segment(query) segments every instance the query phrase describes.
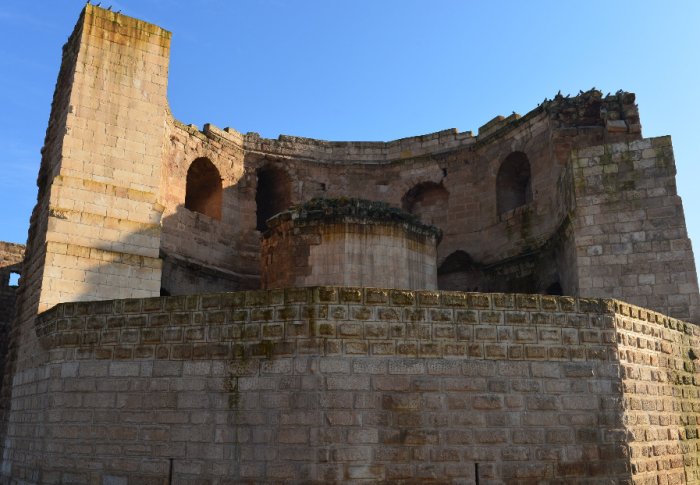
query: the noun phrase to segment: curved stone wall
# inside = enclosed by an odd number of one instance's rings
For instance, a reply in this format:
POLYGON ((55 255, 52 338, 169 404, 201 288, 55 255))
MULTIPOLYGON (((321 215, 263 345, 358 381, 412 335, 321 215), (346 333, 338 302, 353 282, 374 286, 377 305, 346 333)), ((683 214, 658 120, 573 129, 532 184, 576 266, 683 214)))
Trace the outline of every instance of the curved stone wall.
MULTIPOLYGON (((199 276, 185 264, 199 264, 207 270, 221 270, 220 290, 254 289, 260 286, 260 236, 255 217, 259 170, 273 169, 285 173, 289 183, 284 188, 291 204, 301 204, 315 197, 352 197, 386 202, 395 207, 404 207, 406 198, 422 187, 440 187, 440 200, 425 198, 427 205, 415 204, 414 213, 431 219, 422 221, 439 225, 445 237, 438 250, 438 266, 458 250, 469 254, 472 260, 485 269, 499 267, 471 285, 459 284, 460 278, 445 278, 445 289, 461 290, 542 292, 555 282, 563 285, 565 294, 577 294, 575 265, 548 252, 551 247, 563 243, 559 229, 574 209, 571 194, 575 183, 565 168, 574 149, 614 142, 627 142, 641 138, 633 93, 620 93, 606 97, 594 90, 569 99, 561 96, 547 101, 524 116, 498 117, 480 128, 477 135, 451 130, 385 142, 354 142, 328 141, 283 135, 276 139, 261 138, 257 133, 244 134, 206 124, 201 131, 171 119, 169 130, 170 145, 164 155, 164 212, 162 250, 169 256, 164 267, 164 284, 172 294, 193 293, 197 284, 184 282, 190 274, 195 283, 199 276), (183 209, 185 174, 190 163, 204 156, 213 162, 223 177, 223 218, 220 222, 193 216, 183 209), (499 213, 497 201, 497 175, 504 160, 516 151, 525 155, 531 167, 531 195, 523 206, 504 214, 499 213), (623 114, 629 119, 629 129, 612 131, 607 119, 619 121, 623 114), (508 281, 519 281, 508 287, 508 281)), ((205 275, 201 280, 207 292, 216 288, 205 275)), ((561 250, 573 254, 575 250, 561 250)))
POLYGON ((63 304, 39 316, 35 331, 50 357, 45 365, 17 373, 4 474, 16 477, 40 473, 45 482, 104 480, 166 480, 172 459, 175 480, 205 480, 209 483, 360 483, 366 480, 400 483, 418 479, 452 483, 473 482, 477 463, 481 483, 567 483, 596 480, 608 483, 641 483, 662 476, 692 483, 698 468, 693 450, 697 444, 695 369, 688 352, 698 346, 698 328, 621 302, 532 295, 481 294, 326 287, 189 296, 63 304))
POLYGON ((332 285, 436 290, 437 283, 436 247, 442 235, 438 228, 420 223, 417 217, 383 203, 357 199, 314 199, 279 214, 266 221, 269 228, 264 234, 261 251, 263 288, 275 288, 332 285))
POLYGON ((164 160, 165 171, 172 174, 166 193, 182 184, 189 160, 208 156, 224 178, 222 221, 207 220, 176 205, 184 200, 173 196, 166 205, 161 243, 165 257, 163 284, 171 294, 260 287, 260 233, 256 228, 257 178, 258 171, 285 173, 283 191, 293 205, 315 198, 359 197, 409 209, 438 225, 444 234, 437 256, 439 290, 544 293, 555 287, 559 293, 595 297, 615 297, 690 321, 697 321, 700 307, 694 264, 680 199, 675 192, 675 166, 669 137, 641 139, 637 130, 617 131, 620 120, 593 120, 592 111, 635 114, 634 96, 628 92, 605 98, 592 91, 571 100, 554 100, 523 117, 505 122, 468 145, 452 146, 437 135, 401 140, 405 157, 373 156, 393 144, 324 142, 291 137, 269 140, 206 126, 203 132, 173 122, 173 136, 178 142, 164 160), (499 168, 515 152, 530 163, 530 178, 522 205, 499 214, 497 202, 499 168), (432 147, 429 156, 417 151, 432 147), (179 160, 171 171, 171 157, 179 160))

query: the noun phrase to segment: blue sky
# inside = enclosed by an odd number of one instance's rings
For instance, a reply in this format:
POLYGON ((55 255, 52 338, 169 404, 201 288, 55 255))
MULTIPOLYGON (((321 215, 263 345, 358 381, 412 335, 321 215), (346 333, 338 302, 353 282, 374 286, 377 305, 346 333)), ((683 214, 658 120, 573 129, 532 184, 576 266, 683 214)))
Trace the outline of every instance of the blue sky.
MULTIPOLYGON (((697 253, 700 236, 700 193, 694 182, 699 179, 696 144, 700 109, 700 2, 607 1, 566 2, 556 1, 316 0, 197 0, 102 0, 105 6, 159 25, 173 32, 169 92, 170 107, 178 120, 201 125, 208 122, 275 138, 279 133, 335 140, 387 140, 452 128, 474 130, 498 114, 527 113, 546 97, 597 87, 605 93, 621 89, 636 92, 645 136, 673 135, 680 193, 683 199, 689 231, 697 253)), ((0 3, 0 168, 1 240, 24 243, 36 192, 35 181, 63 44, 71 32, 84 2, 71 0, 0 3)))

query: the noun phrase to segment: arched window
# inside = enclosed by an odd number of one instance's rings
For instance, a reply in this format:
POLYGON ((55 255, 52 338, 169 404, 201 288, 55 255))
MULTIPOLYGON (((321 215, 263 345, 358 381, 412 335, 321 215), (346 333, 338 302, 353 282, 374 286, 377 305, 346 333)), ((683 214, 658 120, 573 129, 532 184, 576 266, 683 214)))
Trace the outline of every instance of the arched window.
POLYGON ((449 194, 442 184, 438 184, 433 182, 423 182, 415 186, 406 193, 402 198, 402 208, 406 211, 419 217, 421 222, 439 227, 444 230, 447 225, 447 211, 449 194))
POLYGON ((221 220, 222 212, 222 180, 219 172, 212 162, 205 158, 197 158, 190 166, 187 173, 186 187, 185 206, 189 210, 203 214, 215 219, 221 220))
POLYGON ((530 163, 526 155, 522 152, 513 152, 504 160, 499 169, 497 176, 496 186, 497 194, 497 209, 499 215, 526 204, 532 200, 531 177, 530 163))
POLYGON ((288 174, 283 170, 279 168, 270 166, 266 166, 257 170, 256 212, 257 220, 256 227, 258 231, 265 231, 267 228, 266 220, 274 215, 287 209, 292 205, 291 196, 291 182, 288 174))

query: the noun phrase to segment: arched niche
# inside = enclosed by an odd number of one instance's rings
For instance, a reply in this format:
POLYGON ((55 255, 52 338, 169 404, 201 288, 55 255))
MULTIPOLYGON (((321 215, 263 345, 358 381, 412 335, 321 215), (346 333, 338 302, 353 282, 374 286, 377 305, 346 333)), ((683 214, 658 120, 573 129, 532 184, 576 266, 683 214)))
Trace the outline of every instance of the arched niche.
POLYGON ((526 154, 520 151, 509 154, 501 165, 498 172, 496 181, 497 203, 498 214, 500 215, 527 204, 532 200, 531 177, 531 170, 529 161, 526 154))
POLYGON ((218 170, 210 160, 206 158, 197 158, 190 166, 187 173, 186 187, 185 206, 189 210, 203 214, 217 220, 221 220, 222 214, 222 197, 223 193, 221 176, 218 170))
POLYGON ((256 226, 257 230, 262 232, 267 230, 266 220, 274 215, 287 209, 292 205, 291 194, 291 181, 289 176, 283 169, 268 165, 257 170, 256 210, 257 221, 256 226))
POLYGON ((436 226, 444 230, 447 225, 447 212, 449 193, 442 184, 431 182, 423 182, 416 185, 408 191, 402 198, 402 208, 406 211, 419 217, 422 223, 436 226))
POLYGON ((485 280, 483 272, 468 253, 462 250, 457 250, 447 256, 438 268, 438 287, 440 290, 461 291, 488 291, 485 285, 485 280))

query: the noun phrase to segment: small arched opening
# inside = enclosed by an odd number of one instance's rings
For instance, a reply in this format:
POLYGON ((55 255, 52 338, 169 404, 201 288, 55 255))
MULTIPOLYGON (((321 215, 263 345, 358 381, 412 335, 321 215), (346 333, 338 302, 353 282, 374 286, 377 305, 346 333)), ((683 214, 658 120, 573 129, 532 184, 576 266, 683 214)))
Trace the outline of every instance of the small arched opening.
POLYGON ((530 163, 526 154, 522 152, 513 152, 504 160, 499 169, 497 176, 496 186, 497 196, 497 206, 498 214, 500 215, 528 203, 532 200, 531 177, 530 163))
POLYGON ((402 208, 406 211, 417 216, 425 224, 434 225, 444 230, 447 225, 447 212, 449 193, 442 184, 431 182, 422 182, 410 189, 402 198, 402 208))
POLYGON ((461 250, 457 250, 446 257, 437 269, 438 277, 438 287, 440 290, 461 291, 488 291, 485 285, 484 275, 478 265, 467 252, 461 250))
POLYGON ((198 158, 192 162, 187 173, 186 187, 185 206, 189 210, 203 214, 217 220, 221 220, 222 214, 222 197, 223 193, 221 176, 218 170, 211 161, 206 158, 198 158))
POLYGON ((267 230, 266 220, 280 212, 284 211, 292 205, 291 196, 291 181, 289 175, 283 170, 279 168, 271 166, 266 166, 257 170, 256 212, 257 220, 256 229, 262 232, 267 230))

